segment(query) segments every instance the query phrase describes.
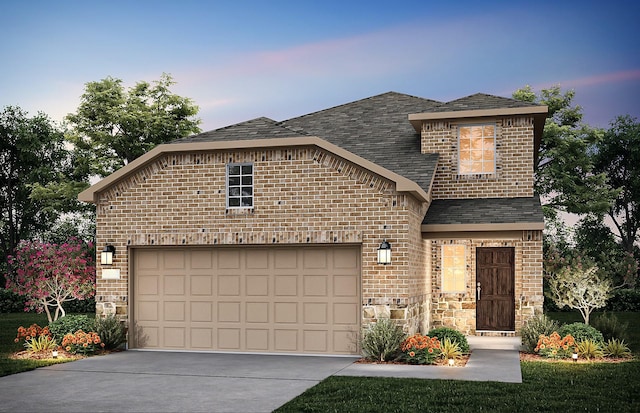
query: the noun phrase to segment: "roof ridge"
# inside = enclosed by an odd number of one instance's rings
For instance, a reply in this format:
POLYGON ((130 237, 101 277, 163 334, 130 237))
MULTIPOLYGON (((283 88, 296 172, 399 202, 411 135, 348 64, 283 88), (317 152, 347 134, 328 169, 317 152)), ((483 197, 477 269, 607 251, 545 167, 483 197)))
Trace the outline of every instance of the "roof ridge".
POLYGON ((442 102, 431 99, 421 97, 393 91, 388 91, 383 93, 359 99, 349 102, 337 105, 327 108, 315 111, 283 120, 279 123, 283 123, 315 115, 321 113, 333 110, 362 102, 368 101, 388 95, 395 95, 417 99, 438 104, 444 103, 442 102))

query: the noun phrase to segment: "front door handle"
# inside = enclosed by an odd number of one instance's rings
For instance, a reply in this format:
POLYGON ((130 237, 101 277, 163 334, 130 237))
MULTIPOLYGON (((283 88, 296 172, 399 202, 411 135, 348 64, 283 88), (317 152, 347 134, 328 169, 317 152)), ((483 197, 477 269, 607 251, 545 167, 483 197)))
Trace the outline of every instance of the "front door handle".
POLYGON ((477 300, 479 301, 481 297, 481 284, 479 281, 477 284, 477 300))

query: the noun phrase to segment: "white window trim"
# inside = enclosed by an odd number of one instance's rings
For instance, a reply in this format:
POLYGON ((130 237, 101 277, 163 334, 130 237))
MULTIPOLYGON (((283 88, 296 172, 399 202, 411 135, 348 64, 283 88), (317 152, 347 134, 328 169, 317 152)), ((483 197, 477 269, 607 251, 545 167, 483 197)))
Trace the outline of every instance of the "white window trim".
POLYGON ((481 123, 459 124, 457 128, 457 173, 459 176, 490 175, 495 175, 497 170, 497 126, 495 122, 488 122, 486 123, 481 123), (494 137, 493 135, 494 143, 493 172, 462 172, 460 167, 461 163, 460 154, 460 129, 464 127, 474 127, 477 126, 494 126, 494 137))
POLYGON ((441 245, 440 252, 440 260, 441 292, 447 294, 451 294, 466 293, 466 287, 468 279, 467 262, 469 252, 466 244, 447 244, 445 245, 441 245), (464 258, 463 267, 464 275, 463 284, 464 286, 462 290, 455 290, 445 291, 444 287, 445 283, 445 265, 444 261, 445 257, 444 251, 445 247, 449 247, 450 246, 462 246, 464 249, 464 258))
POLYGON ((253 209, 255 205, 255 197, 254 199, 255 191, 255 182, 254 178, 255 172, 255 165, 251 162, 247 162, 243 163, 227 163, 225 170, 225 191, 226 209, 253 209), (239 206, 230 206, 229 203, 230 196, 229 193, 229 173, 230 167, 234 166, 239 166, 241 171, 240 178, 240 194, 239 199, 243 198, 242 193, 242 176, 243 178, 242 169, 243 166, 252 166, 252 174, 251 172, 252 182, 251 186, 252 190, 251 199, 252 206, 243 206, 241 200, 239 206))

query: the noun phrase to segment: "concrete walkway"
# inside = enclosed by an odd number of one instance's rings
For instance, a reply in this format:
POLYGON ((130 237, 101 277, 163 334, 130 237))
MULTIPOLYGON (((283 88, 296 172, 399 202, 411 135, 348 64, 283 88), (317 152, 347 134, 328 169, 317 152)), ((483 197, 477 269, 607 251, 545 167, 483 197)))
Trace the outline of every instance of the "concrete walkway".
POLYGON ((334 375, 342 376, 359 376, 434 379, 480 381, 490 381, 516 383, 522 383, 522 379, 519 356, 520 342, 520 337, 477 337, 467 337, 472 351, 470 359, 465 367, 433 366, 400 365, 392 364, 352 364, 334 375))
POLYGON ((392 377, 457 380, 496 381, 518 383, 522 381, 518 354, 519 342, 512 339, 494 339, 471 337, 469 341, 472 348, 472 355, 466 367, 419 366, 354 364, 358 357, 335 357, 143 351, 129 351, 84 359, 69 363, 54 365, 0 378, 0 412, 167 412, 270 412, 332 375, 392 377))

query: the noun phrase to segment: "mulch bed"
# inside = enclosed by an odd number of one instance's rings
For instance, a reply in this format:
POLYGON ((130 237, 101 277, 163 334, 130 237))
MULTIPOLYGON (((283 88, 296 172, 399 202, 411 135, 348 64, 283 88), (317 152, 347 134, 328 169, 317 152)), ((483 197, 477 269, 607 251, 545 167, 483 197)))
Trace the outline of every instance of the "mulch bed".
MULTIPOLYGON (((36 360, 53 359, 51 350, 39 352, 32 352, 27 350, 14 353, 9 357, 12 359, 29 359, 36 360)), ((85 358, 86 356, 78 354, 72 354, 62 350, 58 350, 58 359, 68 359, 75 360, 85 358)))
MULTIPOLYGON (((405 362, 396 360, 390 361, 375 361, 364 358, 360 358, 359 360, 355 361, 355 363, 360 364, 369 364, 392 365, 411 365, 405 362)), ((455 367, 464 367, 469 359, 470 355, 465 355, 460 358, 455 360, 455 367)), ((428 367, 431 366, 448 366, 448 361, 438 359, 434 364, 430 365, 419 365, 422 366, 428 367)))
MULTIPOLYGON (((537 362, 560 363, 574 363, 573 359, 556 359, 544 357, 537 354, 528 353, 520 352, 520 361, 533 361, 537 362)), ((630 358, 600 358, 588 360, 583 358, 578 359, 575 363, 595 363, 593 362, 602 363, 620 363, 634 360, 631 356, 630 358)))

